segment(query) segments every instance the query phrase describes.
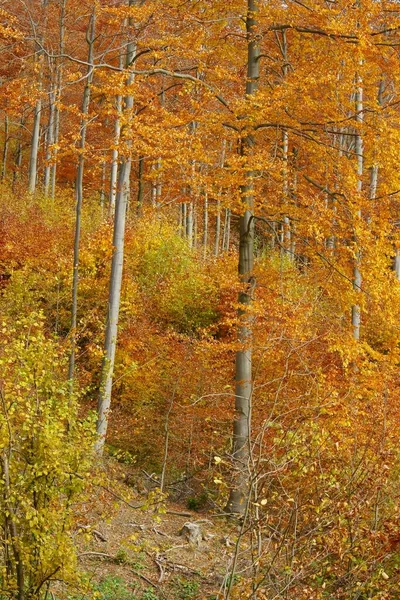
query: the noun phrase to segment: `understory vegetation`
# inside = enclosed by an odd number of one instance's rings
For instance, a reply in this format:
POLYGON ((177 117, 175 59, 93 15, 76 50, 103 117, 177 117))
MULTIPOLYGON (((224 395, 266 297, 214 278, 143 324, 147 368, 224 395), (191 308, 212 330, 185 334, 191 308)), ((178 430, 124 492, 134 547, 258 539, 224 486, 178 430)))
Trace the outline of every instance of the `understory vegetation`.
MULTIPOLYGON (((203 257, 202 249, 190 249, 169 220, 145 218, 129 224, 114 388, 115 402, 111 416, 108 452, 122 467, 126 483, 110 483, 106 475, 96 472, 92 448, 109 269, 111 225, 102 219, 94 200, 83 210, 87 226, 82 242, 81 294, 78 327, 78 361, 79 394, 71 392, 67 378, 71 235, 71 215, 64 200, 50 205, 44 200, 13 195, 3 187, 0 211, 2 280, 1 303, 1 407, 2 529, 3 533, 2 584, 7 598, 23 586, 25 598, 45 597, 56 579, 78 585, 75 536, 81 508, 98 488, 116 485, 117 496, 142 493, 137 483, 141 472, 151 474, 144 507, 164 506, 168 495, 193 511, 218 511, 226 502, 231 478, 230 448, 234 357, 237 289, 234 253, 203 257)), ((398 554, 399 411, 395 400, 398 388, 395 330, 390 327, 388 312, 376 313, 364 324, 370 338, 356 348, 340 315, 343 298, 340 275, 324 289, 312 269, 300 269, 276 249, 266 247, 259 251, 256 266, 258 289, 253 311, 255 376, 249 495, 244 524, 235 529, 231 544, 239 551, 231 597, 245 597, 254 585, 259 598, 283 597, 310 598, 394 598, 398 592, 398 554), (379 313, 379 336, 374 336, 379 313)), ((102 599, 163 598, 150 588, 135 592, 121 580, 106 577, 89 592, 102 599)), ((202 584, 190 581, 175 592, 181 598, 202 597, 202 584)), ((391 319, 396 320, 398 291, 388 271, 391 319)))

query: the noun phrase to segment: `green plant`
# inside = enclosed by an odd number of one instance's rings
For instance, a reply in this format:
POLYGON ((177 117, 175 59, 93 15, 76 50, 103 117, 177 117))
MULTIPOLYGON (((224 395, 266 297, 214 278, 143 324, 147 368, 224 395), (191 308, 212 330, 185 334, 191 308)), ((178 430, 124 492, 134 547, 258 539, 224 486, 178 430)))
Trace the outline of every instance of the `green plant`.
POLYGON ((176 583, 177 592, 178 594, 178 598, 182 600, 190 600, 196 597, 199 591, 199 582, 188 579, 179 579, 176 583))
POLYGON ((188 509, 196 511, 203 509, 206 505, 208 500, 208 495, 204 492, 196 496, 192 496, 187 499, 187 505, 188 509))
POLYGON ((95 590, 100 595, 98 600, 136 600, 137 597, 134 595, 133 590, 129 589, 125 582, 120 577, 116 577, 108 576, 101 581, 96 587, 95 585, 95 590))
POLYGON ((158 596, 155 594, 152 588, 148 588, 143 592, 142 599, 143 600, 159 600, 158 596))

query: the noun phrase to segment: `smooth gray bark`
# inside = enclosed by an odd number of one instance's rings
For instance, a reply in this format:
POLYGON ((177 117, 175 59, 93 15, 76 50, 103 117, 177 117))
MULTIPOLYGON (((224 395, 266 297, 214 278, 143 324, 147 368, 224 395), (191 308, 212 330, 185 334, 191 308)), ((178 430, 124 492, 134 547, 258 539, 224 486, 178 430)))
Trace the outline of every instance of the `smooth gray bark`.
POLYGON ((95 449, 100 456, 103 452, 107 431, 111 400, 113 377, 117 339, 123 268, 126 214, 128 202, 128 194, 124 183, 129 177, 131 166, 131 160, 124 160, 120 167, 114 222, 113 245, 114 250, 112 260, 105 340, 105 355, 103 360, 98 407, 98 417, 96 431, 98 436, 95 449))
MULTIPOLYGON (((109 295, 104 348, 104 355, 99 393, 96 430, 97 438, 95 449, 99 457, 103 454, 108 425, 112 394, 112 389, 117 339, 124 256, 126 218, 130 194, 130 176, 132 161, 130 154, 122 159, 118 181, 113 234, 113 253, 109 289, 109 295)), ((129 67, 133 62, 136 55, 136 46, 135 42, 130 42, 127 47, 126 66, 129 67)), ((134 104, 134 97, 129 93, 125 98, 124 109, 132 119, 132 111, 134 104)), ((130 74, 127 81, 128 90, 134 79, 134 75, 130 74)), ((128 138, 127 144, 130 149, 131 142, 128 138)), ((136 1, 130 0, 129 5, 133 5, 136 1)))
POLYGON ((55 96, 54 92, 50 89, 49 96, 49 116, 48 129, 46 139, 46 162, 44 176, 44 193, 46 197, 49 195, 51 176, 51 166, 50 162, 52 157, 52 147, 54 143, 55 123, 55 96))
MULTIPOLYGON (((220 189, 219 194, 217 201, 217 209, 215 229, 214 257, 219 255, 220 240, 221 230, 221 205, 220 196, 222 192, 222 189, 220 189)), ((222 170, 224 168, 226 152, 226 140, 224 140, 222 146, 221 158, 220 165, 222 170)))
MULTIPOLYGON (((114 146, 112 152, 112 158, 110 176, 110 186, 109 209, 109 218, 114 215, 117 192, 118 164, 118 153, 119 155, 118 147, 120 139, 121 127, 120 119, 122 107, 122 96, 118 94, 115 101, 116 103, 116 108, 117 116, 114 125, 114 146)), ((124 56, 121 52, 120 59, 120 68, 123 68, 124 62, 124 56)))
MULTIPOLYGON (((51 198, 55 199, 55 194, 57 174, 57 156, 58 150, 57 145, 59 140, 60 124, 60 109, 58 105, 61 99, 61 95, 63 76, 63 66, 62 59, 60 59, 60 64, 57 65, 55 104, 54 111, 54 144, 52 162, 50 170, 50 178, 51 198)), ((60 7, 59 34, 59 51, 61 58, 64 53, 65 29, 66 0, 62 0, 60 7)))
POLYGON ((193 201, 192 201, 187 204, 186 221, 186 239, 187 237, 189 247, 192 248, 193 246, 193 235, 194 231, 193 229, 194 225, 193 208, 193 201))
MULTIPOLYGON (((363 168, 364 158, 363 139, 359 130, 355 139, 355 149, 357 160, 357 193, 361 195, 363 184, 363 168)), ((356 121, 361 125, 363 122, 363 90, 361 78, 357 76, 356 107, 356 121)), ((362 279, 360 268, 360 264, 361 258, 360 251, 357 247, 356 252, 356 257, 353 270, 353 288, 358 294, 361 291, 362 279)), ((360 336, 361 314, 360 307, 357 303, 352 306, 352 316, 353 336, 354 340, 359 340, 360 336)), ((358 211, 358 217, 361 218, 361 211, 358 211)))
POLYGON ((40 97, 35 104, 33 128, 32 132, 30 157, 28 175, 28 189, 31 194, 35 194, 37 179, 37 170, 38 156, 40 136, 40 128, 42 105, 42 101, 40 97))
MULTIPOLYGON (((232 452, 234 471, 234 479, 226 509, 229 512, 243 515, 246 508, 246 499, 248 492, 251 424, 251 408, 253 387, 252 374, 252 318, 248 310, 252 302, 252 298, 255 286, 255 280, 253 275, 254 253, 254 221, 253 216, 254 204, 253 171, 248 171, 246 178, 246 182, 241 191, 245 210, 240 219, 239 270, 239 274, 243 287, 238 299, 240 307, 238 313, 240 321, 237 334, 240 347, 236 355, 235 417, 233 427, 233 435, 232 452)), ((259 43, 256 35, 258 4, 258 0, 248 0, 246 23, 247 41, 247 71, 246 98, 257 93, 260 72, 259 43)), ((242 140, 241 151, 242 156, 248 155, 254 145, 253 135, 249 134, 242 140)))
POLYGON ((207 189, 204 194, 204 213, 203 234, 203 256, 205 259, 207 255, 208 237, 208 223, 209 219, 208 214, 208 196, 207 189))
POLYGON ((224 229, 223 240, 223 249, 224 253, 229 251, 230 243, 230 233, 231 217, 231 213, 230 209, 227 208, 225 211, 224 229))

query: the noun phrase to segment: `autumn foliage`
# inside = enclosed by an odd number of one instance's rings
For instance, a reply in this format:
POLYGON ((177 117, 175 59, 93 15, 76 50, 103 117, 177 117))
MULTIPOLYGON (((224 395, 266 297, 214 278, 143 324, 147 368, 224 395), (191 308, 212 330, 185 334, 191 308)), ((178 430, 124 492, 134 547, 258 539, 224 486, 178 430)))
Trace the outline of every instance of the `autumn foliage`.
POLYGON ((246 476, 248 488, 238 553, 251 565, 243 575, 228 582, 220 598, 388 599, 399 597, 399 369, 400 269, 398 196, 400 187, 399 42, 400 14, 396 2, 274 2, 256 1, 256 21, 248 31, 248 1, 78 2, 30 0, 22 4, 4 1, 0 13, 2 156, 0 208, 1 419, 4 561, 0 566, 3 585, 17 598, 19 554, 24 556, 26 598, 40 597, 55 568, 71 580, 75 564, 68 536, 72 497, 81 493, 79 478, 93 441, 90 425, 100 385, 111 263, 115 196, 122 186, 111 180, 112 168, 127 162, 131 165, 123 277, 107 451, 116 456, 124 455, 159 478, 162 487, 183 499, 202 499, 209 509, 225 507, 237 466, 232 458, 235 354, 245 349, 236 332, 244 319, 251 327, 252 365, 251 430, 246 476), (71 289, 78 163, 84 168, 77 327, 71 330, 71 289), (255 264, 248 280, 238 278, 239 219, 250 206, 255 264), (256 45, 260 70, 256 92, 246 95, 248 48, 256 45), (76 396, 65 381, 72 340, 76 343, 76 396), (26 191, 31 184, 35 123, 38 140, 33 194, 26 191), (89 30, 96 16, 92 63, 88 62, 89 30), (52 540, 41 538, 40 519, 50 521, 52 540), (244 309, 237 294, 251 290, 251 301, 244 309), (87 111, 81 97, 91 88, 87 111), (55 520, 58 510, 66 514, 62 525, 55 520), (71 558, 61 565, 58 552, 71 558), (13 522, 20 532, 17 542, 13 522))

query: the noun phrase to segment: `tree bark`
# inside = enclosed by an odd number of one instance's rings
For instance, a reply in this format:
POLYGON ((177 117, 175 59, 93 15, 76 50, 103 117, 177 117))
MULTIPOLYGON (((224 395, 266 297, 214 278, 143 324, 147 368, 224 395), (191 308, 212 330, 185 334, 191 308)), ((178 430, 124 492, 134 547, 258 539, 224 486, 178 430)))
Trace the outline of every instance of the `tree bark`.
POLYGON ((39 146, 40 136, 40 126, 41 118, 42 102, 40 97, 36 102, 34 114, 34 119, 31 142, 31 148, 29 165, 28 178, 28 187, 29 193, 34 194, 36 189, 37 175, 37 167, 39 146))
MULTIPOLYGON (((123 270, 125 236, 126 216, 129 202, 130 188, 130 176, 132 161, 130 153, 122 160, 119 173, 114 222, 113 241, 113 253, 109 289, 109 295, 104 350, 104 354, 98 402, 97 421, 96 431, 97 437, 95 448, 96 452, 99 456, 103 455, 111 404, 113 377, 117 340, 119 315, 123 270)), ((128 67, 133 63, 136 53, 136 46, 135 42, 130 42, 127 47, 126 66, 128 67)), ((132 113, 134 102, 133 95, 126 95, 124 104, 124 108, 128 115, 132 113)), ((130 74, 127 80, 128 90, 134 79, 134 75, 130 74)), ((133 6, 136 0, 129 0, 129 6, 133 6)), ((131 140, 127 140, 127 147, 131 148, 131 140)))
POLYGON ((131 160, 124 160, 120 167, 114 222, 113 245, 114 250, 113 254, 110 281, 107 319, 105 341, 105 354, 103 362, 98 407, 98 415, 96 431, 98 436, 95 448, 99 456, 103 453, 108 424, 109 414, 111 403, 112 384, 115 359, 122 280, 124 252, 125 227, 128 198, 125 182, 129 177, 131 166, 131 160))
MULTIPOLYGON (((252 318, 249 311, 255 286, 255 280, 253 275, 254 253, 254 221, 253 217, 254 203, 254 174, 250 169, 246 175, 246 183, 242 186, 241 191, 244 207, 244 212, 240 218, 239 275, 244 288, 239 294, 238 302, 240 307, 238 313, 240 322, 238 328, 237 336, 240 347, 236 355, 235 417, 233 427, 233 439, 232 452, 235 475, 226 509, 228 512, 243 515, 245 511, 249 477, 248 467, 250 452, 251 418, 251 408, 253 387, 252 372, 252 318)), ((258 0, 248 0, 248 5, 246 21, 247 42, 247 74, 246 97, 254 95, 257 91, 260 72, 259 45, 256 33, 257 23, 258 0)), ((254 145, 253 135, 249 134, 241 141, 241 155, 246 156, 251 152, 254 145)))
MULTIPOLYGON (((62 58, 60 63, 57 67, 57 79, 54 112, 54 143, 52 163, 50 170, 50 179, 51 197, 54 201, 55 195, 57 172, 57 155, 58 151, 57 146, 59 140, 60 122, 60 110, 58 104, 61 99, 61 94, 63 75, 63 67, 62 58)), ((62 0, 60 7, 59 48, 60 56, 63 56, 64 51, 65 29, 65 22, 66 0, 62 0)))
MULTIPOLYGON (((358 131, 355 140, 355 150, 357 158, 357 194, 361 195, 363 184, 363 164, 364 160, 363 139, 360 131, 358 131)), ((356 248, 356 256, 353 271, 353 288, 358 295, 361 291, 362 279, 360 268, 361 254, 359 248, 356 248)), ((361 125, 363 122, 363 90, 361 77, 357 76, 356 107, 356 121, 361 125)), ((359 304, 354 304, 352 307, 352 315, 353 337, 357 342, 360 338, 361 312, 359 304)), ((361 210, 359 210, 357 214, 357 218, 361 218, 361 210)), ((357 244, 357 240, 355 240, 356 246, 357 244)))
POLYGON ((52 157, 52 147, 54 143, 55 123, 55 95, 53 90, 50 90, 49 95, 49 118, 47 135, 46 144, 46 162, 44 176, 44 193, 46 197, 49 195, 50 184, 51 174, 51 166, 50 162, 52 157))

